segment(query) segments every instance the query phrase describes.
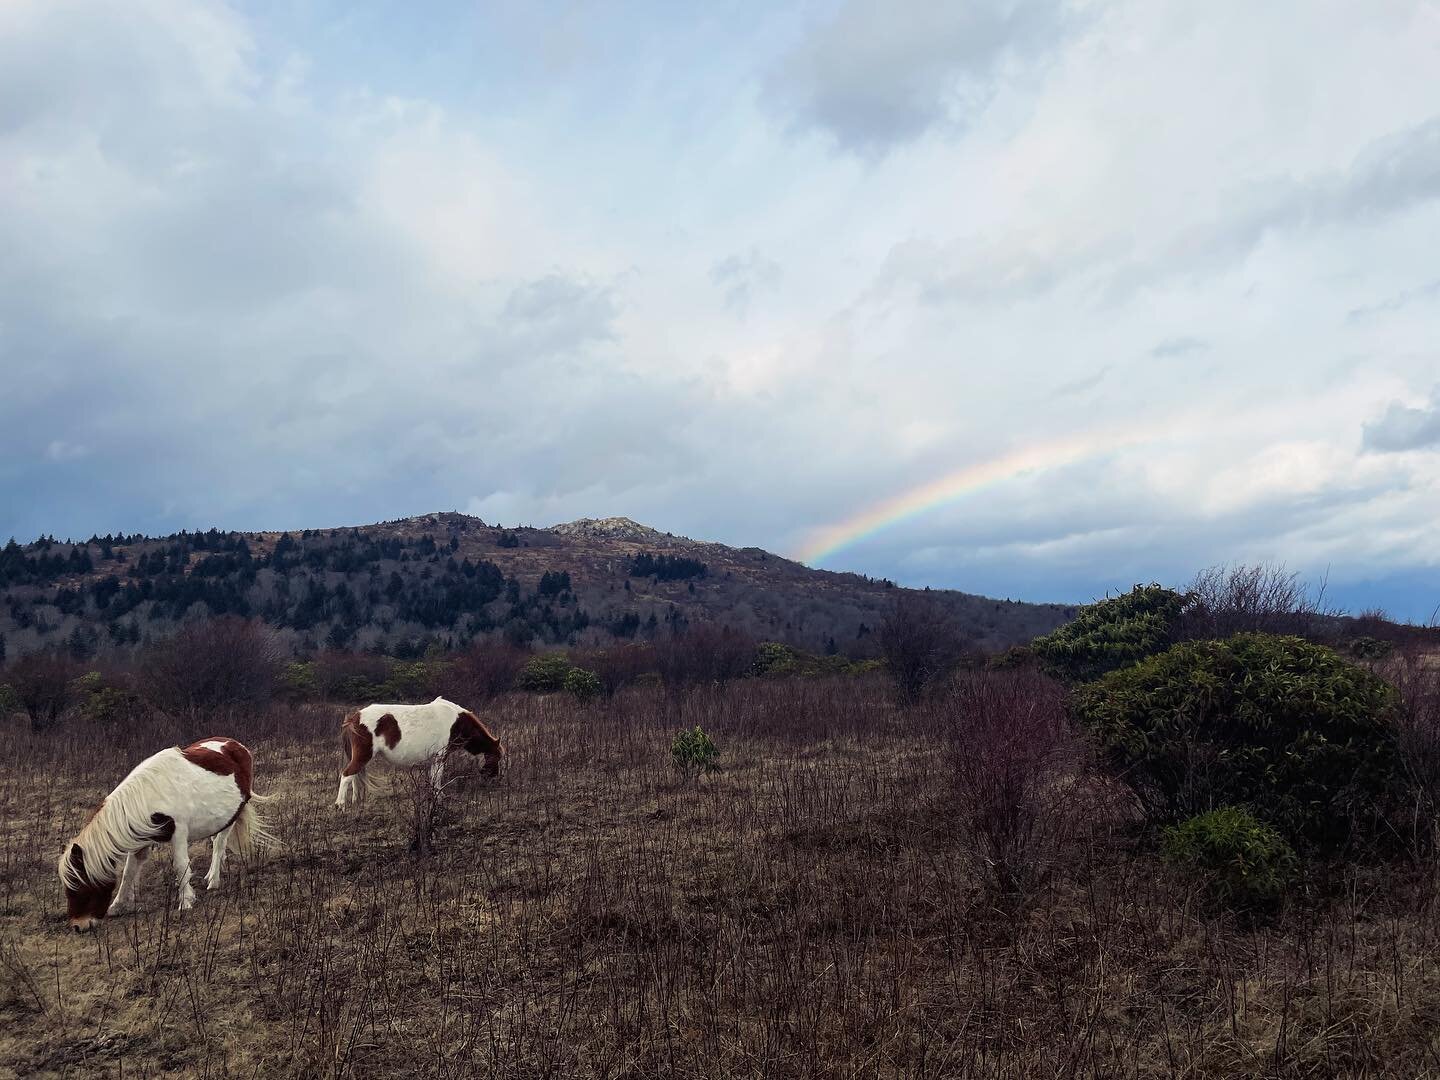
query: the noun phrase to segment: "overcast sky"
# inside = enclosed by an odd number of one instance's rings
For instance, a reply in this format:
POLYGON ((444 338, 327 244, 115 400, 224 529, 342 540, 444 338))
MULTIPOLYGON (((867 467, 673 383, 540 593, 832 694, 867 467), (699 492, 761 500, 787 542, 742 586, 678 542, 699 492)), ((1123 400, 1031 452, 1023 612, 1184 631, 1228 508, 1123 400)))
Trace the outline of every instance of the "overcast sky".
POLYGON ((798 553, 810 535, 962 468, 1073 437, 1089 449, 909 517, 826 556, 822 565, 1002 596, 1073 601, 1228 560, 1277 560, 1329 579, 1332 598, 1426 620, 1440 598, 1440 8, 1425 2, 850 2, 811 4, 264 3, 5 1, 0 13, 0 534, 329 527, 452 508, 510 525, 623 514, 675 533, 798 553))

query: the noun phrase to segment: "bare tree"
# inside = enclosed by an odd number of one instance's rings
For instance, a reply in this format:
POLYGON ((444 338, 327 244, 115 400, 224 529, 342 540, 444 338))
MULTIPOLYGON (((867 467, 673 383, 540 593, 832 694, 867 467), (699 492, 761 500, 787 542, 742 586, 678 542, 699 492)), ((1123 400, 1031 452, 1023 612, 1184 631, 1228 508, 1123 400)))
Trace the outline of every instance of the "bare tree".
POLYGON ((576 666, 595 673, 600 679, 603 694, 611 697, 621 688, 635 682, 643 676, 659 671, 655 646, 648 642, 630 642, 585 650, 572 653, 572 660, 576 666))
POLYGON ((30 718, 32 730, 39 731, 54 725, 71 702, 74 695, 72 682, 82 669, 70 656, 55 650, 48 650, 24 655, 12 663, 5 676, 30 718))
POLYGON ((1415 852, 1433 854, 1440 825, 1440 668, 1435 665, 1433 656, 1423 649, 1408 648, 1397 650, 1377 665, 1377 669, 1396 689, 1395 732, 1411 795, 1410 820, 1397 823, 1397 829, 1409 838, 1415 852))
POLYGON ((1077 811, 1084 792, 1075 785, 1086 758, 1084 744, 1066 721, 1064 687, 1034 670, 967 673, 957 679, 945 697, 945 731, 955 809, 961 825, 956 834, 979 874, 1001 893, 1022 893, 1046 880, 1078 825, 1077 811))
POLYGON ((453 700, 463 702, 476 702, 489 699, 512 689, 520 672, 532 654, 504 640, 487 640, 474 643, 469 648, 455 656, 442 676, 441 691, 453 700))
POLYGON ((674 690, 686 686, 704 684, 722 684, 749 672, 755 656, 755 642, 747 636, 729 627, 712 624, 699 624, 672 638, 655 642, 653 649, 655 668, 660 674, 667 688, 674 690))
POLYGON ((190 716, 206 710, 259 706, 269 702, 282 666, 282 653, 272 632, 261 621, 225 616, 185 625, 175 636, 150 646, 141 657, 139 669, 140 691, 152 702, 173 715, 190 716))
POLYGON ((896 598, 882 619, 877 631, 878 642, 901 702, 908 705, 918 702, 929 688, 956 666, 965 645, 965 638, 952 617, 932 598, 917 592, 902 592, 896 598))
POLYGON ((1195 602, 1187 615, 1187 637, 1224 638, 1240 632, 1258 632, 1309 635, 1315 633, 1324 618, 1338 614, 1324 605, 1325 581, 1313 589, 1297 572, 1288 571, 1283 564, 1239 564, 1210 567, 1198 573, 1188 588, 1195 602))

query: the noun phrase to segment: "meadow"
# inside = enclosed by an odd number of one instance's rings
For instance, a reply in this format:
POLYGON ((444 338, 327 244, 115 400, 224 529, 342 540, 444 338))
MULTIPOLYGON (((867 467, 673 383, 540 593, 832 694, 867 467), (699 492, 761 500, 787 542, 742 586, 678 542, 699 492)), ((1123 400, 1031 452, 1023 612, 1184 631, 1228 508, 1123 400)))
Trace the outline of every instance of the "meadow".
POLYGON ((1214 910, 1154 848, 1125 789, 1097 774, 1086 745, 1066 725, 1059 688, 1032 672, 969 672, 916 707, 901 708, 881 675, 742 680, 676 692, 640 685, 585 705, 564 694, 503 693, 479 709, 507 746, 506 770, 497 781, 460 768, 435 818, 432 855, 411 850, 424 801, 407 775, 388 773, 359 812, 334 809, 341 704, 273 704, 174 722, 160 715, 116 729, 76 717, 38 733, 16 714, 0 733, 0 1075, 47 1077, 1270 1077, 1440 1075, 1440 927, 1434 856, 1419 850, 1395 862, 1338 861, 1309 875, 1278 914, 1256 919, 1214 910), (54 858, 88 812, 135 762, 158 747, 223 732, 248 743, 282 849, 228 862, 222 887, 179 915, 167 856, 156 861, 140 890, 138 909, 85 936, 66 930, 54 858), (720 745, 722 772, 686 780, 669 758, 675 732, 699 724, 720 745))

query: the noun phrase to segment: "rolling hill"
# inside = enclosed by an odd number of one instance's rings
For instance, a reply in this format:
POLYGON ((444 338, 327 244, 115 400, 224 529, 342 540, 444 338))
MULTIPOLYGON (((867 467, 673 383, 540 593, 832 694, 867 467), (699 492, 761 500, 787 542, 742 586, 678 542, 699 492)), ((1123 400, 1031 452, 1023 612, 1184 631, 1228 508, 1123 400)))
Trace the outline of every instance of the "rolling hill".
MULTIPOLYGON (((110 535, 74 542, 46 538, 0 548, 0 637, 9 655, 60 645, 81 657, 167 635, 185 618, 227 614, 263 618, 295 654, 326 647, 375 650, 408 656, 437 641, 449 647, 482 637, 504 636, 521 644, 588 644, 658 636, 701 622, 723 623, 752 635, 809 648, 864 655, 874 648, 868 639, 899 586, 859 575, 817 570, 754 547, 739 548, 672 535, 624 518, 583 519, 546 528, 503 528, 464 514, 444 512, 362 526, 289 532, 183 532, 167 536, 110 535)), ((1049 631, 1075 614, 1072 607, 998 600, 952 591, 931 593, 981 645, 1000 648, 1049 631)))

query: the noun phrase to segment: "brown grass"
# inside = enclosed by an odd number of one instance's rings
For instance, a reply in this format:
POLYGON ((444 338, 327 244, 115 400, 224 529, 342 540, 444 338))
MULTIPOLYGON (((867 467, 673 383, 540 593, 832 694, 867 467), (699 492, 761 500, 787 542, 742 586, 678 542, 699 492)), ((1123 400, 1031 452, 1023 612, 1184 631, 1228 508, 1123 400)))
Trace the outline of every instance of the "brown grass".
MULTIPOLYGON (((1047 851, 1045 884, 1003 894, 988 888, 955 818, 953 704, 897 712, 881 683, 747 680, 677 696, 636 689, 584 710, 563 697, 503 697, 485 717, 507 744, 507 773, 496 783, 475 777, 449 788, 429 858, 411 854, 412 807, 401 783, 377 784, 361 813, 334 811, 339 708, 281 708, 225 721, 257 754, 256 789, 278 796, 269 806, 285 849, 254 862, 229 861, 222 889, 177 915, 167 858, 157 860, 139 893, 139 910, 84 938, 65 930, 53 857, 96 801, 147 751, 202 732, 171 732, 161 722, 99 747, 78 721, 39 736, 18 720, 0 732, 0 1074, 52 1077, 1028 1077, 1417 1076, 1440 1073, 1440 975, 1434 881, 1351 872, 1328 901, 1296 906, 1281 921, 1249 929, 1205 916, 1164 868, 1138 848, 1119 813, 1088 809, 1066 828, 1063 858, 1047 851), (700 723, 722 746, 725 772, 681 785, 667 755, 674 730, 700 723)), ((1069 783, 1105 790, 1083 774, 1069 783)))

